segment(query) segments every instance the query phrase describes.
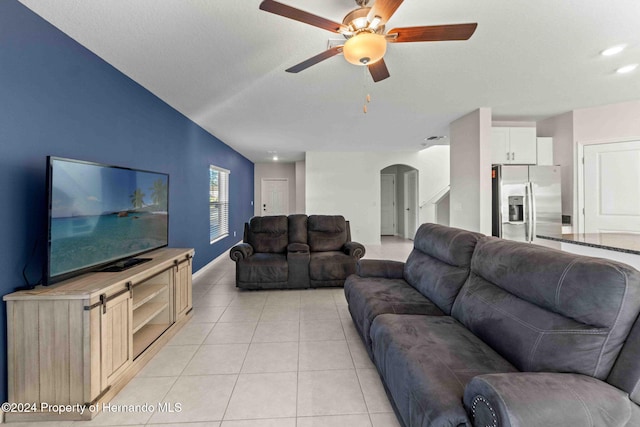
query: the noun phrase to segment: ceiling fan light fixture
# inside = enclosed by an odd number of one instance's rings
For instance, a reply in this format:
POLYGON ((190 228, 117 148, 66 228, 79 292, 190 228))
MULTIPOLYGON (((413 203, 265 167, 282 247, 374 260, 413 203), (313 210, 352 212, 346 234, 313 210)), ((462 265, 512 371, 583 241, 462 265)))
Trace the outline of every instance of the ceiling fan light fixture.
POLYGON ((372 64, 380 60, 386 53, 387 42, 384 36, 378 34, 366 32, 362 32, 354 36, 346 41, 343 48, 343 53, 346 60, 352 64, 362 66, 372 64))
POLYGON ((352 23, 353 28, 355 31, 363 29, 368 27, 368 22, 366 16, 365 16, 354 19, 352 23))
POLYGON ((382 21, 381 17, 377 16, 375 16, 371 21, 369 25, 369 28, 373 30, 376 30, 381 22, 382 21))

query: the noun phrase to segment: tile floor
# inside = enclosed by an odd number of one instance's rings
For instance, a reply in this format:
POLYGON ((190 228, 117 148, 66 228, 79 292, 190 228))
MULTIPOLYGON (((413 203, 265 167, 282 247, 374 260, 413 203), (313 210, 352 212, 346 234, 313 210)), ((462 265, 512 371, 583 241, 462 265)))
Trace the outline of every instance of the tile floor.
MULTIPOLYGON (((162 402, 171 405, 181 404, 180 412, 103 412, 90 422, 15 423, 14 426, 104 426, 181 425, 193 427, 395 427, 399 426, 374 366, 369 359, 351 320, 342 288, 280 291, 243 291, 235 288, 235 265, 225 254, 193 278, 194 316, 184 327, 112 401, 112 405, 130 405, 162 402)), ((385 237, 381 246, 368 246, 366 258, 406 260, 413 242, 398 238, 385 237)))

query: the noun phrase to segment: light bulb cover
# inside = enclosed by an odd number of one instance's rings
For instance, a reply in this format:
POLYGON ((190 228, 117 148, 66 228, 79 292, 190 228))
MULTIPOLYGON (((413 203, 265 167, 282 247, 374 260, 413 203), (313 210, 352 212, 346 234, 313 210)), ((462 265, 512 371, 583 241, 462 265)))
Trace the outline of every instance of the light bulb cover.
POLYGON ((620 74, 624 74, 629 73, 633 71, 637 68, 638 68, 638 64, 630 64, 625 66, 624 66, 617 69, 616 72, 620 74))
POLYGON ((362 32, 354 36, 346 41, 343 48, 343 53, 346 60, 352 64, 362 66, 371 64, 380 60, 386 52, 387 42, 384 36, 374 33, 362 32))
POLYGON ((617 45, 604 50, 601 53, 602 56, 610 56, 615 55, 621 52, 625 49, 626 45, 617 45))

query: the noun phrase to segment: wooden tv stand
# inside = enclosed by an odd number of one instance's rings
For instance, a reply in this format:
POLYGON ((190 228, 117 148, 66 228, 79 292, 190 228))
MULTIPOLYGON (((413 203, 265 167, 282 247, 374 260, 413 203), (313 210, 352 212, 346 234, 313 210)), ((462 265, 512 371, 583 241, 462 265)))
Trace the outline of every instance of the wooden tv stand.
POLYGON ((5 421, 86 420, 93 418, 102 408, 102 404, 110 401, 183 325, 192 315, 192 265, 193 249, 164 248, 145 254, 149 261, 121 272, 100 272, 90 273, 50 286, 5 295, 3 299, 7 302, 8 370, 9 404, 13 406, 12 411, 5 411, 5 421))

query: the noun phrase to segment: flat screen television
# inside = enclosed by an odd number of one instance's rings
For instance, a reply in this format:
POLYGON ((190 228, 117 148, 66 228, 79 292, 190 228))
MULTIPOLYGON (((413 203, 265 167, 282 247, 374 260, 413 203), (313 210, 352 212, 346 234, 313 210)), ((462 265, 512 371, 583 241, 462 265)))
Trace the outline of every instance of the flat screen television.
POLYGON ((86 272, 98 270, 113 271, 121 270, 146 260, 135 256, 166 246, 168 242, 168 220, 169 178, 167 174, 49 156, 47 162, 48 220, 48 245, 44 284, 52 284, 86 272))

